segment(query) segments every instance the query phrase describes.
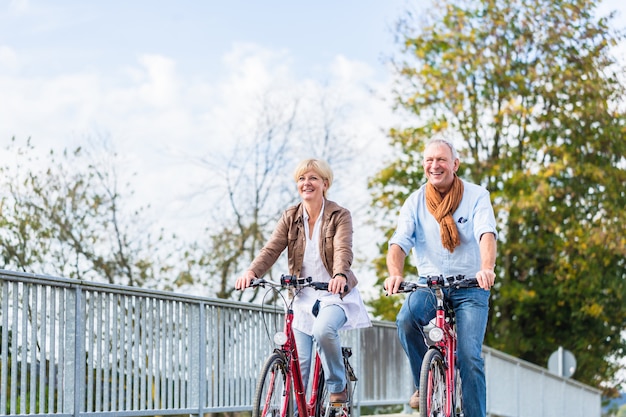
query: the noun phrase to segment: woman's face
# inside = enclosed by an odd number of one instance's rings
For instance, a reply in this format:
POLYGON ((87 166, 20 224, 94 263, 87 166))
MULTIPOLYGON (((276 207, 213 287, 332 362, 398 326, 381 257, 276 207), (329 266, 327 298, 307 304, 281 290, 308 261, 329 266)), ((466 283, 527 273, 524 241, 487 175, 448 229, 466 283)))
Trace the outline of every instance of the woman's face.
POLYGON ((303 201, 320 201, 324 198, 324 193, 327 188, 327 182, 316 172, 311 169, 298 177, 297 184, 298 191, 303 201))

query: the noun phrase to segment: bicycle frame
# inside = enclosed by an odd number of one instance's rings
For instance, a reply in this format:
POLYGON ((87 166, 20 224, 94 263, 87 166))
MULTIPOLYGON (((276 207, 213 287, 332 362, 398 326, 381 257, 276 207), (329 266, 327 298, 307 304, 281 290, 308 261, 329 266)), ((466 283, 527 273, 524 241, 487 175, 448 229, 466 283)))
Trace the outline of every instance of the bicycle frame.
MULTIPOLYGON (((352 386, 350 381, 357 381, 348 360, 351 354, 350 348, 342 347, 342 352, 346 374, 348 399, 345 403, 339 402, 330 402, 326 404, 327 398, 330 394, 325 385, 324 375, 320 353, 315 349, 311 387, 311 394, 308 400, 298 353, 293 326, 294 312, 292 307, 293 299, 289 302, 283 298, 285 303, 284 324, 283 331, 274 334, 274 343, 279 345, 267 359, 259 378, 256 389, 253 410, 253 416, 288 417, 294 401, 301 417, 312 417, 324 415, 328 417, 333 417, 341 415, 345 417, 350 415, 352 386)), ((253 282, 251 286, 263 286, 267 285, 275 289, 312 287, 317 290, 328 290, 328 283, 322 282, 313 282, 310 277, 303 279, 288 275, 282 275, 280 283, 262 279, 253 282)))
POLYGON ((435 326, 443 330, 443 338, 435 343, 429 349, 439 349, 444 357, 447 364, 446 371, 446 401, 445 412, 448 417, 452 416, 454 404, 453 399, 455 388, 456 356, 457 341, 456 336, 456 332, 454 328, 453 319, 447 316, 445 310, 443 292, 438 286, 435 290, 437 302, 435 321, 435 326))
POLYGON ((420 395, 426 410, 419 409, 422 416, 428 415, 434 406, 446 417, 456 416, 457 407, 462 414, 462 395, 457 390, 456 384, 461 382, 457 377, 456 357, 457 343, 454 312, 449 313, 445 304, 444 293, 445 288, 452 289, 467 288, 479 286, 475 278, 467 278, 462 275, 452 277, 434 276, 426 277, 426 283, 402 282, 400 286, 399 292, 411 292, 419 288, 430 289, 434 291, 436 302, 434 327, 428 330, 428 335, 424 334, 429 348, 424 356, 425 360, 422 364, 420 385, 427 384, 420 387, 420 395), (439 392, 436 381, 431 380, 431 361, 440 355, 443 370, 440 372, 445 379, 445 400, 439 392))
MULTIPOLYGON (((315 353, 314 369, 311 391, 311 396, 307 404, 306 393, 304 387, 295 338, 292 326, 293 318, 293 310, 289 307, 285 314, 285 321, 284 332, 287 336, 287 340, 280 348, 280 350, 287 360, 289 364, 290 372, 287 377, 286 382, 288 386, 293 383, 295 400, 298 410, 306 410, 308 416, 313 416, 319 397, 319 390, 321 370, 321 360, 318 352, 315 353)), ((287 406, 290 398, 286 397, 281 417, 286 417, 287 406)))

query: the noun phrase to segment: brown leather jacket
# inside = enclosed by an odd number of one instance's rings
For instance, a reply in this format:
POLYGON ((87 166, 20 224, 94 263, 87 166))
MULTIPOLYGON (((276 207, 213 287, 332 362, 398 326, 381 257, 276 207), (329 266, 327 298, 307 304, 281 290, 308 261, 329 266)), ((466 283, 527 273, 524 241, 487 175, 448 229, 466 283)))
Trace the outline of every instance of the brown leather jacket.
MULTIPOLYGON (((351 214, 348 210, 329 200, 325 200, 321 227, 320 246, 320 252, 323 263, 332 278, 337 274, 343 274, 347 277, 348 291, 357 285, 358 281, 351 268, 353 258, 352 245, 353 232, 351 214)), ((289 273, 300 277, 304 255, 306 241, 304 223, 302 202, 284 211, 276 227, 269 240, 249 267, 258 278, 262 276, 272 267, 286 247, 288 251, 288 261, 289 273)))

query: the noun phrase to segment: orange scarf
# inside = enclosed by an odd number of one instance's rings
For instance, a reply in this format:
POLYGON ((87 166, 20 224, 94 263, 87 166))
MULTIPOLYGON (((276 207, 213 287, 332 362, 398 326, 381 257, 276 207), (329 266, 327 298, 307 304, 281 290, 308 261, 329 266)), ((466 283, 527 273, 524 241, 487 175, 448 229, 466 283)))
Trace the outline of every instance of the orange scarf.
POLYGON ((452 215, 458 207, 462 199, 464 188, 463 183, 456 175, 449 191, 443 199, 439 192, 428 182, 426 188, 426 202, 429 212, 433 215, 440 225, 440 233, 443 246, 452 253, 456 247, 460 245, 460 239, 457 227, 452 215))

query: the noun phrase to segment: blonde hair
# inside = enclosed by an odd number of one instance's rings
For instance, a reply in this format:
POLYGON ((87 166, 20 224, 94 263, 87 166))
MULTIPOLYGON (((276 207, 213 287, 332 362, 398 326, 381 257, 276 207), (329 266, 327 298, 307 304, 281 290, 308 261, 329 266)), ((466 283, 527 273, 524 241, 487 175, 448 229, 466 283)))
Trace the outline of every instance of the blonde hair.
POLYGON ((321 178, 327 182, 327 187, 323 194, 325 198, 327 190, 331 187, 333 180, 333 174, 332 170, 329 165, 325 161, 318 159, 305 159, 299 163, 296 167, 294 171, 294 180, 297 182, 300 177, 306 172, 312 170, 322 177, 321 178))

